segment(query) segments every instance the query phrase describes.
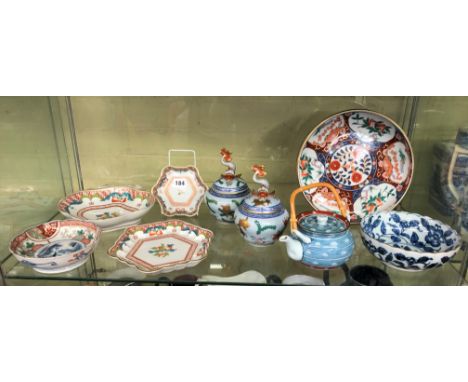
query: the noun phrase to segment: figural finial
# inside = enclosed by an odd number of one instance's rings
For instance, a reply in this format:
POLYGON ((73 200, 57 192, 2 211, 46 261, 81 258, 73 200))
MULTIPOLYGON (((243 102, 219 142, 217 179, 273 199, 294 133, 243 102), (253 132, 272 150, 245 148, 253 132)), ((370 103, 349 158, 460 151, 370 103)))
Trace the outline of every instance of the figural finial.
POLYGON ((261 187, 258 189, 257 194, 261 197, 270 195, 269 194, 269 183, 267 179, 262 179, 268 174, 265 170, 265 165, 255 164, 252 167, 252 171, 254 172, 253 179, 255 183, 260 184, 261 187))
POLYGON ((226 148, 222 148, 220 151, 222 158, 221 160, 222 164, 228 167, 227 169, 222 176, 225 178, 231 179, 235 178, 236 166, 232 161, 232 153, 228 150, 226 148))

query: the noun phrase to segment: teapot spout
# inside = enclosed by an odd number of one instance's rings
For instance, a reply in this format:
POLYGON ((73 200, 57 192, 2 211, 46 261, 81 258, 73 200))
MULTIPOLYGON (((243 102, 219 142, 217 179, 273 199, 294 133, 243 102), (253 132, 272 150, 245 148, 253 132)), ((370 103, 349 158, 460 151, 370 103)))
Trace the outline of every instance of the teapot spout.
POLYGON ((302 245, 300 241, 292 237, 287 235, 284 235, 279 238, 279 242, 280 241, 286 244, 287 253, 290 258, 296 261, 301 261, 303 257, 303 249, 302 245))
POLYGON ((309 237, 302 233, 298 230, 292 230, 292 234, 298 239, 304 243, 307 244, 311 243, 311 239, 309 237))

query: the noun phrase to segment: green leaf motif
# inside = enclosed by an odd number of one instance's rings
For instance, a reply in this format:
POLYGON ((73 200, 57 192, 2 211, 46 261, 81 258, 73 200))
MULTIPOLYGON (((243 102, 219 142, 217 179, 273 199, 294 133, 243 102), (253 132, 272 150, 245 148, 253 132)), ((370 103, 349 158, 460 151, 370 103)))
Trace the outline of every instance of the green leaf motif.
POLYGON ((258 235, 262 232, 269 229, 276 230, 276 226, 274 225, 267 225, 262 227, 259 221, 257 220, 255 220, 254 223, 255 223, 257 227, 257 231, 256 234, 258 235))
POLYGON ((217 204, 216 200, 212 199, 208 197, 206 197, 206 201, 208 205, 211 203, 216 205, 217 204))
POLYGON ((400 159, 403 165, 404 163, 405 165, 406 160, 406 156, 404 152, 400 149, 398 150, 400 159))
POLYGON ((356 121, 362 122, 362 127, 367 129, 370 133, 376 134, 380 137, 390 132, 391 128, 390 126, 386 125, 384 121, 373 121, 375 125, 371 126, 370 121, 372 119, 362 117, 358 114, 357 114, 353 116, 353 119, 358 120, 356 121), (377 127, 379 125, 382 127, 377 127))
POLYGON ((303 154, 300 158, 301 164, 300 162, 299 168, 301 171, 301 176, 306 185, 308 181, 313 181, 314 179, 319 180, 322 175, 323 175, 323 171, 320 170, 311 165, 311 159, 304 155, 303 154), (306 165, 302 165, 302 161, 306 161, 306 165), (302 175, 305 171, 307 175, 302 175))
MULTIPOLYGON (((364 201, 362 204, 365 209, 365 215, 367 215, 370 213, 375 212, 380 205, 385 203, 386 200, 391 196, 396 196, 396 193, 394 189, 391 189, 386 195, 382 194, 380 190, 376 195, 375 195, 364 201), (375 207, 372 211, 368 211, 367 208, 369 206, 375 206, 375 207), (377 203, 377 202, 380 198, 381 203, 377 203)), ((388 190, 386 187, 384 191, 388 190)))

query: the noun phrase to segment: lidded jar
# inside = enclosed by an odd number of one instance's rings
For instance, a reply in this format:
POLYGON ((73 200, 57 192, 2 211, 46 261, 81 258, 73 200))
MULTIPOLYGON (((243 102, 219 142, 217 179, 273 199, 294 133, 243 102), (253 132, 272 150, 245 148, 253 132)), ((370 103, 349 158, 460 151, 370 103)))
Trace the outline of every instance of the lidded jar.
POLYGON ((242 179, 240 174, 236 176, 236 166, 232 161, 231 152, 224 148, 221 148, 221 163, 227 167, 227 170, 222 174, 220 178, 214 182, 205 195, 205 200, 211 214, 219 221, 229 223, 234 223, 234 213, 245 198, 247 198, 250 194, 250 190, 246 182, 242 179))
POLYGON ((275 197, 275 192, 269 190, 269 182, 264 178, 267 174, 263 165, 254 165, 252 169, 254 173, 253 180, 260 185, 258 190, 252 192, 252 195, 244 200, 235 213, 235 222, 238 226, 245 240, 250 244, 260 246, 270 245, 277 241, 283 232, 289 220, 289 213, 283 206, 279 198, 275 197))

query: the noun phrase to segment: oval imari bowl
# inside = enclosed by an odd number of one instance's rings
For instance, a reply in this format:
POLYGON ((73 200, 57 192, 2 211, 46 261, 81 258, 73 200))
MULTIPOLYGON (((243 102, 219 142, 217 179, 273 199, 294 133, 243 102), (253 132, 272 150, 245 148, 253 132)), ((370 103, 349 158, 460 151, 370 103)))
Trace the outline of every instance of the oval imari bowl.
POLYGON ((61 221, 51 221, 28 229, 15 237, 10 243, 9 249, 19 262, 30 267, 41 273, 56 273, 67 272, 80 266, 86 262, 97 245, 101 233, 101 229, 92 223, 75 220, 65 220, 61 221))
MULTIPOLYGON (((335 186, 350 215, 351 221, 356 222, 374 212, 391 210, 401 201, 409 187, 412 179, 414 163, 412 150, 408 139, 400 127, 386 116, 367 110, 350 110, 333 115, 322 122, 308 135, 300 150, 297 163, 298 178, 301 186, 316 182, 328 182, 335 186)), ((324 188, 315 188, 304 192, 305 197, 315 209, 339 213, 338 206, 331 192, 324 188)))
POLYGON ((66 217, 92 222, 106 231, 112 231, 139 223, 143 215, 147 213, 155 203, 154 196, 148 192, 127 187, 111 187, 97 189, 80 191, 74 194, 68 196, 60 201, 57 206, 58 210, 66 217))
POLYGON ((457 253, 461 246, 461 239, 455 230, 440 221, 414 213, 392 211, 372 214, 361 220, 361 236, 364 244, 369 251, 380 260, 392 267, 399 269, 411 271, 419 271, 441 266, 447 262, 457 253))

